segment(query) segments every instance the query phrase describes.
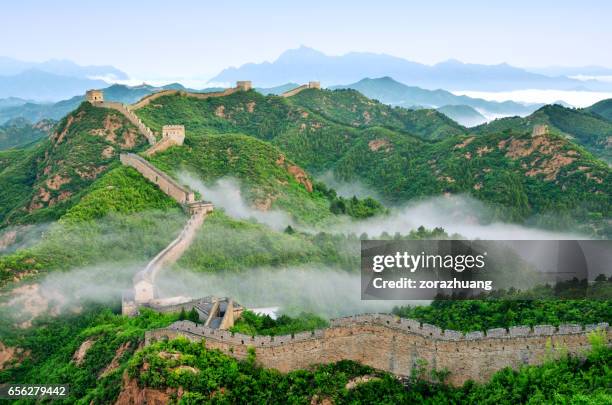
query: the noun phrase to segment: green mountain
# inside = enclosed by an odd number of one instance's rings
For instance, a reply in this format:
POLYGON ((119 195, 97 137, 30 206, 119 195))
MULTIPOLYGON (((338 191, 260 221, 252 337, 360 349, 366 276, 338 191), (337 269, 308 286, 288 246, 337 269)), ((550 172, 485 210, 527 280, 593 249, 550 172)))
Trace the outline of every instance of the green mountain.
POLYGON ((527 115, 542 105, 528 106, 511 101, 496 102, 465 96, 458 96, 445 90, 429 90, 418 87, 408 86, 389 77, 366 78, 352 84, 341 86, 335 86, 331 88, 346 88, 355 89, 370 98, 378 100, 384 103, 409 108, 427 107, 436 108, 448 105, 464 105, 496 115, 527 115))
MULTIPOLYGON (((124 116, 112 110, 94 107, 85 102, 81 106, 61 120, 50 137, 41 141, 33 146, 19 159, 4 167, 0 175, 0 226, 10 223, 39 221, 56 219, 78 200, 82 191, 103 173, 118 164, 117 155, 122 151, 139 151, 147 141, 124 116)), ((8 162, 15 154, 24 152, 8 151, 5 155, 8 162)))
MULTIPOLYGON (((299 165, 316 174, 332 169, 341 180, 360 181, 377 192, 389 203, 401 204, 414 199, 451 193, 467 193, 492 205, 501 219, 522 221, 536 214, 553 214, 552 223, 559 225, 580 221, 592 231, 608 232, 599 218, 610 218, 610 171, 606 164, 596 159, 587 151, 563 137, 552 134, 537 138, 530 137, 531 129, 512 132, 494 131, 477 136, 452 135, 434 143, 403 131, 412 120, 407 110, 390 108, 364 98, 354 91, 328 91, 306 90, 291 98, 266 97, 256 92, 240 92, 227 97, 201 100, 177 95, 162 97, 136 112, 153 129, 158 130, 165 122, 182 122, 191 133, 224 132, 240 132, 271 142, 299 165), (383 117, 389 117, 386 128, 371 125, 385 122, 383 117)), ((431 111, 432 122, 426 121, 427 115, 423 116, 423 122, 437 128, 436 123, 452 121, 435 111, 431 111)))
POLYGON ((17 118, 0 125, 0 150, 24 146, 49 135, 55 123, 53 120, 46 119, 42 120, 35 124, 32 124, 28 121, 22 118, 17 118))
POLYGON ((465 133, 465 128, 433 109, 424 109, 414 110, 402 108, 392 107, 366 97, 359 92, 351 89, 330 91, 309 89, 301 92, 289 99, 291 104, 313 111, 334 122, 359 128, 378 127, 383 127, 416 135, 424 139, 440 139, 465 133))
POLYGON ((595 114, 607 120, 612 122, 612 99, 607 99, 599 102, 585 109, 587 111, 595 114))
POLYGON ((437 108, 437 110, 453 120, 457 122, 466 127, 473 127, 481 124, 486 123, 487 119, 481 114, 473 108, 469 106, 465 105, 447 105, 437 108))
MULTIPOLYGON (((80 95, 54 103, 37 103, 33 102, 9 103, 4 107, 0 106, 0 123, 15 118, 24 118, 32 122, 37 122, 44 119, 51 119, 58 120, 77 108, 84 100, 84 95, 80 95)), ((128 86, 115 84, 103 89, 106 101, 114 101, 129 104, 133 103, 145 96, 155 92, 167 89, 173 89, 193 91, 195 90, 187 89, 178 83, 174 83, 159 87, 144 84, 136 86, 128 86)), ((210 88, 202 91, 216 91, 220 88, 210 88)))
POLYGON ((598 157, 608 162, 612 162, 612 123, 589 109, 576 109, 568 108, 558 105, 548 105, 541 108, 532 114, 524 118, 514 117, 499 119, 473 129, 475 134, 486 134, 502 132, 509 130, 525 132, 530 131, 533 126, 539 124, 548 125, 550 131, 561 135, 581 145, 598 157))

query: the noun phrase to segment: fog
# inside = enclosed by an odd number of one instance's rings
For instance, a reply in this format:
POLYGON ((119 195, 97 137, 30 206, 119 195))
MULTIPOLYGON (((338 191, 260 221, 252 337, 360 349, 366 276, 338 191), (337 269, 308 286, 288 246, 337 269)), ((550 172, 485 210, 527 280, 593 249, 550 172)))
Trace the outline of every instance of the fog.
POLYGON ((359 181, 345 182, 336 178, 332 171, 328 171, 317 177, 317 180, 324 182, 329 187, 334 189, 338 195, 347 198, 351 198, 354 196, 361 198, 372 197, 370 198, 380 199, 379 194, 359 181))
POLYGON ((512 240, 587 239, 584 235, 551 231, 514 224, 499 222, 487 223, 487 218, 492 216, 492 211, 481 202, 468 196, 435 197, 396 208, 391 209, 389 215, 371 218, 366 220, 346 222, 335 229, 335 231, 358 234, 366 233, 371 237, 377 236, 384 232, 391 234, 397 233, 406 234, 420 226, 430 229, 441 227, 449 234, 456 234, 469 239, 512 240))
POLYGON ((360 295, 361 287, 360 272, 348 272, 323 266, 308 265, 282 268, 257 268, 239 272, 211 273, 200 273, 184 270, 163 273, 159 280, 158 287, 164 296, 187 295, 194 297, 212 296, 229 296, 244 306, 252 308, 263 307, 280 307, 280 312, 291 315, 297 315, 302 312, 311 312, 328 318, 368 312, 390 312, 394 306, 415 303, 411 301, 361 301, 360 295))
POLYGON ((283 230, 289 225, 296 225, 288 213, 282 211, 273 209, 265 211, 254 208, 243 198, 240 184, 237 179, 229 178, 224 178, 217 181, 214 185, 210 186, 206 185, 192 174, 185 172, 181 172, 178 177, 180 182, 199 192, 205 200, 212 202, 216 208, 223 208, 226 214, 237 219, 253 219, 276 230, 283 230))
POLYGON ((474 98, 480 98, 491 101, 496 101, 501 102, 509 100, 526 103, 540 103, 551 104, 559 101, 563 101, 575 107, 587 107, 597 102, 605 99, 612 98, 612 93, 608 92, 557 90, 533 89, 496 92, 472 91, 453 91, 452 93, 458 95, 465 95, 474 98))

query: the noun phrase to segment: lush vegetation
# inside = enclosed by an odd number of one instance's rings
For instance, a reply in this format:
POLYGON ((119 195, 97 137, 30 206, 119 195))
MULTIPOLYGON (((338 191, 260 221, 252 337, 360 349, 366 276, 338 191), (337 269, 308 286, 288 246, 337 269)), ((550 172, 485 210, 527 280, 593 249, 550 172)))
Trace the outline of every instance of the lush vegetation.
POLYGON ((483 125, 474 129, 475 133, 484 134, 498 133, 508 130, 512 130, 520 132, 530 132, 534 124, 547 124, 551 131, 564 136, 581 145, 595 155, 609 163, 612 162, 612 149, 607 139, 612 135, 612 122, 607 118, 602 117, 597 111, 605 115, 605 104, 595 105, 588 109, 573 109, 556 104, 544 106, 529 116, 522 118, 518 117, 502 118, 483 125))
POLYGON ((207 350, 204 345, 181 339, 156 343, 137 353, 130 362, 129 374, 144 386, 162 389, 171 388, 169 397, 177 398, 177 389, 183 387, 180 403, 286 403, 305 404, 328 400, 338 404, 360 403, 383 404, 412 403, 430 403, 507 404, 555 402, 560 403, 608 403, 612 398, 608 383, 612 376, 609 367, 612 356, 612 350, 606 346, 603 336, 595 335, 591 339, 594 348, 586 360, 569 357, 547 362, 541 366, 525 366, 517 371, 506 369, 495 374, 489 383, 483 384, 469 382, 457 389, 443 384, 446 374, 442 371, 427 375, 423 362, 415 370, 414 375, 405 385, 391 375, 348 361, 282 374, 274 370, 260 368, 254 365, 254 353, 245 361, 237 361, 216 350, 207 350), (357 383, 356 377, 367 376, 367 382, 357 383))
POLYGON ((145 140, 131 124, 120 114, 112 110, 94 107, 84 102, 79 108, 61 120, 49 140, 42 141, 23 153, 22 159, 17 160, 0 171, 0 192, 8 194, 0 199, 0 227, 17 223, 27 223, 49 221, 58 219, 71 207, 79 201, 83 191, 97 178, 106 171, 118 165, 118 153, 124 150, 139 150, 144 146, 145 140))
POLYGON ((51 120, 43 120, 36 124, 32 124, 28 121, 22 118, 15 118, 17 119, 10 120, 0 126, 0 150, 25 146, 47 136, 55 123, 51 120))
POLYGON ((465 134, 465 129, 447 116, 432 109, 422 109, 414 110, 390 106, 368 98, 355 90, 347 89, 330 91, 326 90, 310 90, 302 91, 288 100, 293 104, 315 112, 332 121, 345 125, 349 125, 353 127, 383 127, 415 135, 425 139, 437 140, 452 136, 465 134))
POLYGON ((612 323, 612 279, 608 280, 601 276, 589 286, 585 280, 573 280, 552 286, 548 285, 535 287, 526 291, 499 291, 485 295, 479 300, 435 300, 428 306, 406 306, 394 308, 393 313, 406 318, 416 319, 422 322, 436 325, 442 328, 468 332, 494 328, 526 325, 531 326, 537 325, 584 324, 595 324, 601 322, 612 323), (588 292, 588 298, 584 297, 588 292))
POLYGON ((612 122, 612 99, 607 99, 599 102, 585 109, 586 110, 599 116, 607 120, 608 121, 612 122))
POLYGON ((66 270, 84 266, 115 263, 137 263, 151 258, 164 247, 183 226, 185 217, 176 203, 133 169, 124 167, 119 167, 112 170, 92 184, 78 204, 69 209, 63 217, 47 229, 41 241, 33 246, 5 256, 0 256, 0 284, 4 284, 12 278, 21 274, 35 274, 42 271, 66 270))
POLYGON ((342 98, 355 94, 349 91, 321 92, 309 90, 295 96, 307 99, 322 94, 327 103, 323 110, 311 111, 308 104, 272 96, 265 97, 255 92, 241 92, 227 97, 202 100, 177 95, 162 97, 137 112, 148 125, 157 130, 165 123, 179 121, 185 124, 188 134, 227 133, 238 131, 273 143, 293 161, 314 173, 332 170, 339 179, 349 181, 357 180, 373 189, 388 202, 399 204, 410 200, 449 193, 467 193, 486 202, 494 208, 492 218, 519 222, 530 221, 541 226, 562 228, 581 227, 584 232, 608 235, 612 232, 602 219, 610 217, 610 171, 607 165, 561 135, 550 134, 536 140, 530 137, 532 123, 524 130, 513 132, 497 131, 493 125, 479 137, 455 135, 436 142, 430 142, 394 129, 347 124, 353 106, 342 98))
POLYGON ((58 318, 37 319, 33 327, 25 330, 12 328, 8 323, 12 318, 9 314, 3 313, 0 334, 3 344, 12 347, 17 346, 23 350, 23 356, 17 356, 14 363, 0 371, 0 383, 57 384, 70 384, 70 396, 58 402, 68 404, 113 403, 121 388, 122 376, 128 362, 143 340, 145 330, 163 327, 176 320, 176 315, 164 315, 146 311, 136 318, 130 318, 114 314, 108 309, 94 307, 86 309, 81 315, 64 315, 58 318), (76 354, 81 346, 86 348, 80 360, 76 354))
POLYGON ((273 319, 268 315, 259 315, 247 310, 243 312, 241 316, 230 330, 234 332, 253 336, 258 335, 275 336, 293 334, 305 331, 311 331, 327 327, 328 324, 326 320, 313 314, 302 313, 296 317, 290 317, 286 315, 280 315, 277 319, 273 319))

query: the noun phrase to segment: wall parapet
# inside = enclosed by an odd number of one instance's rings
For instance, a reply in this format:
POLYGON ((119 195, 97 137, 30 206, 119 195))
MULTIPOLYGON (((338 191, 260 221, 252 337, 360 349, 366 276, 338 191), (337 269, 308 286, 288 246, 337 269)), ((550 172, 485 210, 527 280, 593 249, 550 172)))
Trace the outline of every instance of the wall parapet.
POLYGON ((321 338, 330 330, 337 328, 349 328, 367 325, 380 326, 407 334, 414 334, 431 340, 450 341, 468 341, 494 339, 507 339, 584 334, 597 329, 609 330, 609 323, 601 323, 583 326, 573 324, 556 327, 548 325, 539 325, 532 328, 528 326, 516 326, 509 329, 503 328, 496 328, 485 331, 474 331, 465 333, 452 330, 443 330, 436 326, 425 324, 413 319, 402 318, 388 314, 362 314, 347 317, 332 319, 328 328, 320 329, 288 335, 270 336, 252 336, 209 328, 189 321, 178 321, 160 330, 186 331, 196 336, 240 344, 254 343, 257 345, 276 346, 291 342, 321 338))
POLYGON ((182 90, 164 90, 150 94, 145 96, 135 103, 129 106, 129 110, 134 110, 139 109, 147 105, 153 101, 161 97, 171 95, 180 95, 200 99, 204 99, 227 96, 242 91, 247 91, 251 89, 251 81, 238 81, 235 87, 226 89, 221 91, 211 92, 190 92, 182 90))
POLYGON ((445 330, 410 319, 403 319, 387 314, 365 314, 331 320, 329 328, 278 336, 251 336, 207 327, 188 321, 178 321, 165 328, 147 331, 145 335, 145 344, 150 344, 157 340, 185 337, 195 342, 202 342, 210 349, 217 349, 238 359, 247 358, 251 347, 255 350, 257 362, 263 366, 285 372, 306 368, 314 364, 335 362, 343 359, 357 361, 363 364, 401 376, 410 376, 420 360, 425 360, 428 368, 446 369, 450 372, 448 382, 459 386, 468 380, 485 381, 495 372, 506 367, 516 368, 526 364, 539 364, 554 353, 569 354, 583 356, 590 346, 587 334, 592 330, 598 329, 605 330, 608 344, 611 340, 609 325, 604 323, 583 327, 575 325, 561 325, 551 333, 550 327, 513 327, 510 332, 504 328, 491 329, 487 332, 477 331, 464 334, 453 330, 445 330))

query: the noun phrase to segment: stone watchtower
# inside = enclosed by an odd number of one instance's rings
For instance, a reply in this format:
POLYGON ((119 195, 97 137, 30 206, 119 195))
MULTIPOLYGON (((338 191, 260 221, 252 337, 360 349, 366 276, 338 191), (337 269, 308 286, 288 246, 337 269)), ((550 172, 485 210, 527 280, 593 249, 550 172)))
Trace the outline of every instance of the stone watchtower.
POLYGON ((540 136, 545 135, 549 133, 549 130, 547 125, 535 125, 533 128, 532 133, 532 137, 540 136))
POLYGON ((247 91, 251 89, 252 87, 252 82, 250 81, 237 81, 236 84, 236 88, 237 88, 243 91, 247 91))
POLYGON ((183 145, 185 137, 185 129, 183 125, 164 125, 162 128, 162 139, 167 139, 171 141, 176 145, 183 145))
POLYGON ((93 104, 94 103, 102 103, 104 100, 103 95, 103 91, 101 90, 95 90, 91 89, 93 90, 88 90, 86 93, 86 101, 87 101, 93 104))
POLYGON ((320 83, 319 81, 309 81, 308 86, 308 88, 313 89, 319 89, 321 88, 320 83))

